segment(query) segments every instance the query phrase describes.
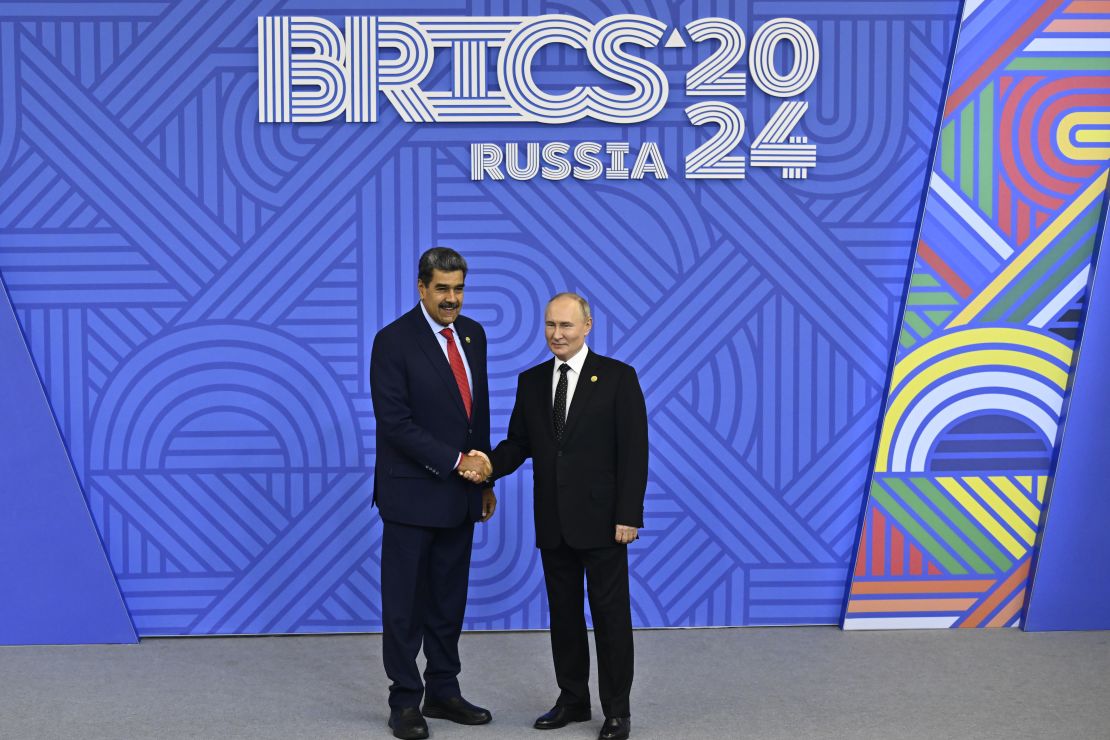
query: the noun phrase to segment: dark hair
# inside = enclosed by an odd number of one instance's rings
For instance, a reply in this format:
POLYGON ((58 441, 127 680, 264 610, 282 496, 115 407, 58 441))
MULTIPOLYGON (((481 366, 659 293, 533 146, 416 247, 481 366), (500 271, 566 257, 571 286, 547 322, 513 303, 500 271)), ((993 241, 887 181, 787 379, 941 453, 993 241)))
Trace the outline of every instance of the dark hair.
POLYGON ((466 260, 455 250, 445 247, 433 247, 424 252, 419 259, 418 268, 418 280, 426 286, 430 284, 434 269, 446 272, 462 271, 465 277, 468 270, 466 260))

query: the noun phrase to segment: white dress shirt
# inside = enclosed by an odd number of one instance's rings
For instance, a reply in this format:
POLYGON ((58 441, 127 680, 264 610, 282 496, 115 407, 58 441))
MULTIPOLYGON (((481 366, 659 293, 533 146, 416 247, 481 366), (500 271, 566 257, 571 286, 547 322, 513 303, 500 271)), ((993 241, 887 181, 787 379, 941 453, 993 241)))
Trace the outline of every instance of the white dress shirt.
MULTIPOLYGON (((568 416, 576 386, 589 350, 584 343, 579 351, 565 362, 570 368, 567 374, 568 383, 567 392, 566 409, 568 416)), ((553 370, 551 395, 553 404, 558 383, 561 375, 559 368, 564 362, 555 356, 553 370)))

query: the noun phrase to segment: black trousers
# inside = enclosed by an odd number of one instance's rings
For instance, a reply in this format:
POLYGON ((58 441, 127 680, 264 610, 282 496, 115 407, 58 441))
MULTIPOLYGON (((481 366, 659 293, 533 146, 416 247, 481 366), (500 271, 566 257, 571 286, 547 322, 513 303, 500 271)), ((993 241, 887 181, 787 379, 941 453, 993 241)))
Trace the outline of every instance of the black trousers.
POLYGON ((389 703, 390 708, 418 707, 424 694, 441 699, 460 696, 458 675, 461 669, 458 648, 466 602, 473 537, 473 523, 468 521, 457 527, 439 528, 406 525, 386 521, 383 528, 381 571, 383 634, 383 660, 386 673, 391 680, 389 703), (422 645, 426 661, 422 684, 416 660, 422 645))
POLYGON ((583 581, 585 577, 595 636, 601 706, 606 717, 624 717, 630 714, 629 697, 633 678, 634 658, 628 572, 627 548, 622 546, 577 550, 562 542, 558 547, 540 549, 550 610, 552 653, 557 682, 561 690, 557 705, 590 707, 588 682, 590 662, 587 631, 584 614, 583 581))

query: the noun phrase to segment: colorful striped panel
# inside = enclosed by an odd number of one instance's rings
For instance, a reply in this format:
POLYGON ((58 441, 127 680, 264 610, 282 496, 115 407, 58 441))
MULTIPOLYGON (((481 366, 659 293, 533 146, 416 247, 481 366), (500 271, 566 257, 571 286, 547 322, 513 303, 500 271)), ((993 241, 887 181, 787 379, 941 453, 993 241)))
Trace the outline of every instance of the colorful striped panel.
POLYGON ((1041 508, 1074 358, 1074 343, 1081 322, 1095 241, 1104 216, 1110 152, 1110 3, 1051 0, 1018 4, 987 0, 965 9, 891 377, 843 622, 845 628, 1003 627, 1017 625, 1028 581, 1030 556, 1041 522, 1041 508))

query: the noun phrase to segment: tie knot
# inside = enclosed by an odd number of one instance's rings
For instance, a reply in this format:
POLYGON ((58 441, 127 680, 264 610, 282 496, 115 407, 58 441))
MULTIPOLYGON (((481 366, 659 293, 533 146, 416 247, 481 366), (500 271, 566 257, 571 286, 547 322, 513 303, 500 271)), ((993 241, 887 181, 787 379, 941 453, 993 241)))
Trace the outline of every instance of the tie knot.
POLYGON ((453 341, 453 332, 451 328, 445 328, 440 331, 440 334, 444 336, 449 342, 453 341))
POLYGON ((570 369, 569 365, 563 362, 558 369, 560 373, 561 373, 565 376, 570 369))

